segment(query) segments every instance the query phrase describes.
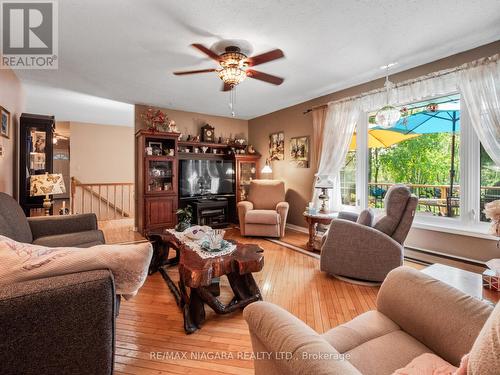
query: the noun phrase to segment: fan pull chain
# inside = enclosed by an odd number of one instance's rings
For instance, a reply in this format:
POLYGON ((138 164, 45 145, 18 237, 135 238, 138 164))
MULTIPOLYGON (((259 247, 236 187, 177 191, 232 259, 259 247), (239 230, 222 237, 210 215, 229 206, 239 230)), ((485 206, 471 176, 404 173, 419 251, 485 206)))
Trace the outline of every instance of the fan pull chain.
POLYGON ((233 86, 229 92, 230 94, 230 100, 229 107, 231 111, 231 116, 234 117, 235 117, 236 96, 236 86, 233 86))

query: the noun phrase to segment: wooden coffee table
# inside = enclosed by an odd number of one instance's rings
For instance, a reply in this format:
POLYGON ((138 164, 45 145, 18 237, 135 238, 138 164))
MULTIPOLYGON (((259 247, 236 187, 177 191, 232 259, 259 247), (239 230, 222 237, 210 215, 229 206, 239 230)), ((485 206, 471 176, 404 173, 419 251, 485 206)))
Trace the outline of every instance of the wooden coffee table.
POLYGON ((158 269, 174 296, 178 305, 182 309, 184 318, 184 328, 187 333, 192 333, 200 328, 205 319, 205 303, 219 314, 227 314, 242 308, 255 301, 262 300, 262 295, 251 273, 261 271, 264 265, 263 249, 254 244, 248 244, 236 243, 237 249, 230 254, 203 259, 185 243, 169 232, 164 232, 148 236, 155 248, 155 255, 161 254, 168 257, 169 249, 175 250, 176 254, 174 258, 158 261, 158 269), (220 294, 219 281, 220 276, 226 276, 234 295, 233 299, 228 304, 224 304, 217 298, 220 294), (169 267, 179 264, 179 281, 177 287, 169 276, 167 271, 169 267))
POLYGON ((482 285, 482 275, 477 273, 472 272, 449 266, 437 263, 421 270, 421 272, 452 286, 471 296, 494 305, 500 300, 500 292, 484 288, 482 285))

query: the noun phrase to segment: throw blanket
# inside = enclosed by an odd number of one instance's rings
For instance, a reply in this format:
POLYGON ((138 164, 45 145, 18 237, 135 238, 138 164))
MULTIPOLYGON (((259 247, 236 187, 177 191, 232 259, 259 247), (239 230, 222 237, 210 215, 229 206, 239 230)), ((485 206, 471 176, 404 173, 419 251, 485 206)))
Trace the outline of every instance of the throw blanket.
POLYGON ((88 248, 61 247, 53 248, 17 242, 0 234, 0 284, 7 284, 11 283, 100 269, 109 269, 113 275, 116 289, 116 293, 128 298, 136 294, 145 281, 148 273, 148 269, 152 255, 152 247, 150 243, 144 243, 129 245, 101 245, 88 248))

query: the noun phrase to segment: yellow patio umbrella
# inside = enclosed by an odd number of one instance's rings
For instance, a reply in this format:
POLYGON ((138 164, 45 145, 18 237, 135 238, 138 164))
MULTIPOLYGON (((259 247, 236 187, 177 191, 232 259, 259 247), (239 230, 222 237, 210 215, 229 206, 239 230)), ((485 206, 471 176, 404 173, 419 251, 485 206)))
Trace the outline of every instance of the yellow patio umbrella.
MULTIPOLYGON (((368 131, 368 148, 385 148, 398 143, 410 139, 420 136, 420 134, 406 134, 399 132, 389 130, 381 129, 372 129, 368 131)), ((356 150, 356 133, 354 133, 351 142, 349 150, 352 151, 356 150)))

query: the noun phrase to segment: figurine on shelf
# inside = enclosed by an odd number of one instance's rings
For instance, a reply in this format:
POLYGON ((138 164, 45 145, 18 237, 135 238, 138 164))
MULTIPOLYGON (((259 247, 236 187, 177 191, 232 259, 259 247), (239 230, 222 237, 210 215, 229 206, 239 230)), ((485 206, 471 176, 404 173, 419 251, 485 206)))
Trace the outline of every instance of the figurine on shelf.
POLYGON ((223 142, 223 137, 221 136, 219 136, 218 141, 219 144, 222 144, 223 142))
POLYGON ((179 133, 178 140, 178 141, 182 141, 183 134, 181 133, 179 133))
POLYGON ((256 152, 256 151, 253 146, 254 145, 248 145, 247 150, 248 153, 251 154, 255 154, 256 152))
POLYGON ((169 120, 168 123, 168 131, 171 132, 177 132, 177 126, 174 120, 169 120))
POLYGON ((200 142, 200 135, 195 135, 197 136, 193 137, 192 141, 195 142, 200 142))
POLYGON ((191 135, 189 134, 186 139, 187 142, 191 141, 191 135))

